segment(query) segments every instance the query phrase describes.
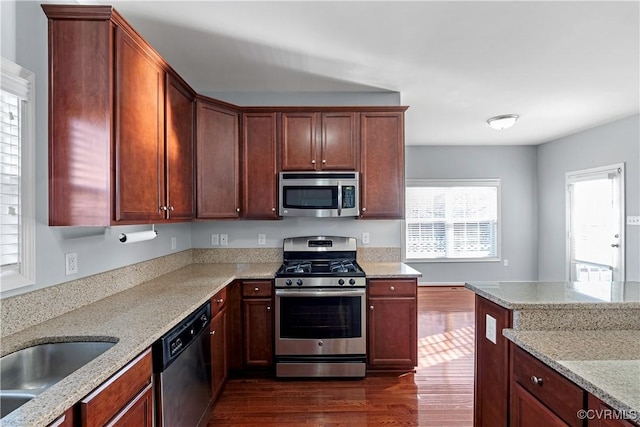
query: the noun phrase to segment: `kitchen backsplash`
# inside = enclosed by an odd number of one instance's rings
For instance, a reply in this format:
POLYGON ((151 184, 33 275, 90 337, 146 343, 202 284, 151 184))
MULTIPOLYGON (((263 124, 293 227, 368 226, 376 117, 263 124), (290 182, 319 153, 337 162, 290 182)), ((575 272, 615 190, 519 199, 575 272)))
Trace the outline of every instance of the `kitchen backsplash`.
MULTIPOLYGON (((9 335, 130 288, 193 263, 282 263, 282 248, 235 248, 215 249, 191 249, 75 280, 0 300, 0 338, 9 335)), ((358 249, 358 260, 370 262, 400 262, 400 248, 362 247, 358 249)))

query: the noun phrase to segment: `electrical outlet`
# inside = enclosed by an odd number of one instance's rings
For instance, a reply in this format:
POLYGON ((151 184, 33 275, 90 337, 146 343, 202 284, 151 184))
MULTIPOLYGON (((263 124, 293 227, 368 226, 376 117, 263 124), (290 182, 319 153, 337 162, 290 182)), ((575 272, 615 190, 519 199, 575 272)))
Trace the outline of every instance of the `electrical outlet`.
POLYGON ((177 246, 177 238, 175 237, 171 237, 171 248, 172 250, 176 250, 177 246))
POLYGON ((228 246, 228 234, 220 234, 220 245, 226 246, 227 244, 228 246))
POLYGON ((266 234, 261 233, 259 234, 258 235, 258 245, 265 245, 266 243, 266 234))
POLYGON ((211 245, 214 246, 218 246, 219 244, 219 234, 211 234, 211 245))
POLYGON ((640 225, 640 216, 627 216, 627 225, 640 225))
POLYGON ((362 243, 365 244, 369 244, 370 242, 370 233, 368 232, 363 232, 362 235, 362 243))
POLYGON ((508 267, 509 265, 509 261, 506 259, 503 260, 503 265, 504 267, 508 267))
POLYGON ((70 275, 77 274, 78 272, 78 260, 77 253, 67 253, 65 256, 65 269, 66 275, 70 275))

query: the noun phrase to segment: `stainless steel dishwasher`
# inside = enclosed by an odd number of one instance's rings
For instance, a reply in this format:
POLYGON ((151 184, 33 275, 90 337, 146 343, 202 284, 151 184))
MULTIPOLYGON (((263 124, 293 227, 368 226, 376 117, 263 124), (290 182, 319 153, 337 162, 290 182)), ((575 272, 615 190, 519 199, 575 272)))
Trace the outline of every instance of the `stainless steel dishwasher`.
POLYGON ((211 310, 210 303, 206 303, 153 344, 154 385, 155 391, 155 426, 160 427, 192 427, 207 426, 212 396, 211 384, 209 327, 211 310))

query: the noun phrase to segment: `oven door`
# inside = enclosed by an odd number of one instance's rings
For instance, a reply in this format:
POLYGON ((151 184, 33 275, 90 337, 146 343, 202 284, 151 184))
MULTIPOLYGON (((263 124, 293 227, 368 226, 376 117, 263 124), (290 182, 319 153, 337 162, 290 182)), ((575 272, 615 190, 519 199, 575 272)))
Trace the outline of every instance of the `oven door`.
POLYGON ((276 356, 300 355, 305 356, 350 355, 364 355, 366 351, 365 288, 333 289, 297 289, 276 289, 276 331, 275 350, 276 356))

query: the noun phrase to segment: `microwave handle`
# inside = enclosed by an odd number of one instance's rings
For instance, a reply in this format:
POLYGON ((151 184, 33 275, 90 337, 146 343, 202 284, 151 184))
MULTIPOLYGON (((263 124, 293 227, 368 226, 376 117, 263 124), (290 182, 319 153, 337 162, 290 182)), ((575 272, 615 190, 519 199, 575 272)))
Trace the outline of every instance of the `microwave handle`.
POLYGON ((342 206, 342 186, 340 181, 337 182, 338 190, 338 216, 341 216, 342 206))

